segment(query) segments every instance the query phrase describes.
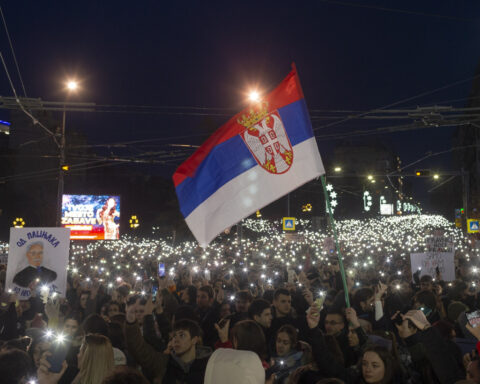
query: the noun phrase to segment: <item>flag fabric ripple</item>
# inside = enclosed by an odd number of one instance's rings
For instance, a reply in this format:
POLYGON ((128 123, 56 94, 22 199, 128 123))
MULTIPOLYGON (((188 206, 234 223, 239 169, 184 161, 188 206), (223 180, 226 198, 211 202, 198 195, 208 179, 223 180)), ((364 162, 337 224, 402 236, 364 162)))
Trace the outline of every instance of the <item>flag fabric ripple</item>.
POLYGON ((194 154, 178 167, 173 176, 174 183, 182 214, 193 234, 201 246, 205 247, 220 233, 253 213, 311 180, 325 173, 322 161, 313 132, 308 112, 295 66, 285 79, 269 94, 262 100, 250 106, 233 117, 202 144, 194 154))

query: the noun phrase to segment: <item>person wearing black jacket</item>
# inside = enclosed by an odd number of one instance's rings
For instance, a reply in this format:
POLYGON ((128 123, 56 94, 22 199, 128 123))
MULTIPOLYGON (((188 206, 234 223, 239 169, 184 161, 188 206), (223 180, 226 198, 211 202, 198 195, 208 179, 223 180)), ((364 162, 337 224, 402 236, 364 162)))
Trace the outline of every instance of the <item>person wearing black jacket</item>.
POLYGON ((399 383, 403 383, 403 381, 396 362, 392 355, 383 347, 373 346, 365 349, 360 357, 360 367, 352 368, 346 368, 338 362, 328 349, 322 332, 318 327, 320 317, 318 311, 312 307, 307 315, 308 331, 307 336, 307 340, 311 345, 314 358, 319 370, 318 375, 323 378, 334 377, 342 380, 347 384, 380 383, 388 384, 399 383))
MULTIPOLYGON (((272 311, 271 306, 269 302, 263 299, 255 299, 251 304, 249 308, 248 313, 249 318, 257 323, 261 328, 265 336, 266 342, 268 347, 273 345, 272 337, 273 337, 270 329, 272 321, 272 311)), ((266 351, 270 354, 270 350, 266 351)))
MULTIPOLYGON (((401 325, 397 325, 399 336, 403 339, 409 350, 413 361, 419 371, 424 375, 432 374, 437 382, 444 384, 450 384, 464 378, 464 374, 461 367, 459 367, 449 346, 440 333, 435 327, 431 327, 423 312, 418 310, 410 310, 404 315, 399 315, 403 318, 401 325)), ((426 376, 423 381, 426 381, 426 376)))
POLYGON ((199 319, 199 323, 203 332, 203 344, 207 346, 213 347, 213 346, 217 340, 217 333, 214 325, 219 321, 220 314, 220 310, 223 300, 223 290, 214 297, 214 291, 212 287, 207 285, 199 288, 197 292, 197 306, 195 309, 195 313, 199 319))

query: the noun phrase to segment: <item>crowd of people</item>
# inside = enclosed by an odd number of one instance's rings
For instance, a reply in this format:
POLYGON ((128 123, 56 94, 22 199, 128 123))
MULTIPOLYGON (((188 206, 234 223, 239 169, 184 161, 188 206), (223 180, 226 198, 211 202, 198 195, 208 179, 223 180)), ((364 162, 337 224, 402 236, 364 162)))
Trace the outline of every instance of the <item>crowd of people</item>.
POLYGON ((111 242, 72 243, 65 298, 41 289, 42 282, 32 287, 30 299, 22 301, 3 288, 0 297, 0 383, 76 384, 127 383, 229 383, 348 383, 480 383, 480 360, 477 348, 480 332, 480 287, 478 263, 479 244, 440 216, 414 216, 338 222, 339 246, 345 267, 346 292, 335 243, 328 231, 314 231, 306 221, 296 234, 285 236, 277 223, 265 220, 245 221, 242 228, 222 235, 205 250, 190 242, 173 245, 172 240, 124 238, 111 242), (431 275, 411 270, 410 253, 424 251, 434 231, 454 242, 455 280, 446 281, 439 268, 431 275))

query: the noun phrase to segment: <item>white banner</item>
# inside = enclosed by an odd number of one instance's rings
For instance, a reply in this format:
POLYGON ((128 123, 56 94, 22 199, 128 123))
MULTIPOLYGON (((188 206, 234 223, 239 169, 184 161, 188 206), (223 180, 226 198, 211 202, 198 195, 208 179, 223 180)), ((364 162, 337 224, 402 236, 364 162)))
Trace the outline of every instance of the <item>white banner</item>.
POLYGON ((32 294, 30 288, 36 284, 38 288, 47 287, 52 292, 57 292, 60 297, 65 297, 68 260, 70 240, 70 230, 63 228, 10 228, 10 235, 9 251, 6 278, 6 288, 17 294, 20 300, 28 300, 32 294))
POLYGON ((446 236, 442 230, 435 230, 431 236, 426 239, 426 245, 427 251, 432 252, 454 252, 454 241, 452 235, 446 236))
POLYGON ((420 276, 429 275, 434 279, 436 276, 436 268, 437 266, 444 281, 451 281, 455 280, 454 252, 427 252, 425 253, 413 253, 410 255, 411 259, 412 278, 414 273, 421 269, 420 276))

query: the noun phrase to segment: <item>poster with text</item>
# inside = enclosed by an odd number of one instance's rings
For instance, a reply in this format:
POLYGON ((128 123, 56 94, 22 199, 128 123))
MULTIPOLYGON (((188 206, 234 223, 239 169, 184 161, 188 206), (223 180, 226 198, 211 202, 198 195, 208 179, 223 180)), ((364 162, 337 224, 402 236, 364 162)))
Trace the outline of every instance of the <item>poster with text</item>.
POLYGON ((62 204, 62 218, 61 225, 65 228, 71 228, 71 240, 115 240, 120 238, 120 197, 107 195, 63 195, 62 204))
POLYGON ((438 268, 444 281, 451 281, 455 280, 455 275, 454 252, 426 252, 424 253, 411 253, 411 263, 412 275, 420 269, 420 277, 424 275, 429 275, 434 279, 436 275, 436 268, 438 268))
POLYGON ((26 300, 30 298, 32 288, 47 290, 51 293, 55 292, 61 297, 65 297, 70 240, 70 230, 63 228, 11 228, 7 269, 6 276, 6 289, 17 294, 20 300, 26 300))

